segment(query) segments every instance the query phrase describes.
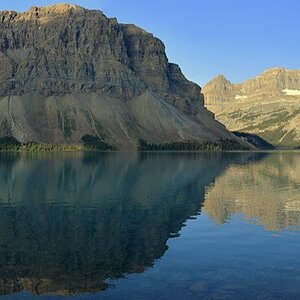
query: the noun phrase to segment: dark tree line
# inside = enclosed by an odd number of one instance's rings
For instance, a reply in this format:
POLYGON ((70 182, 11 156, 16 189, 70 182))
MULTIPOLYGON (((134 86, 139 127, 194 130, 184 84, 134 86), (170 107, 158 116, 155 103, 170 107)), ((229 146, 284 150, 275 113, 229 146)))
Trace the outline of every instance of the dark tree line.
POLYGON ((142 151, 199 151, 212 151, 235 150, 248 150, 250 149, 233 140, 221 140, 217 142, 210 142, 198 143, 189 141, 185 142, 173 142, 162 144, 155 144, 149 143, 141 138, 139 141, 139 150, 142 151))

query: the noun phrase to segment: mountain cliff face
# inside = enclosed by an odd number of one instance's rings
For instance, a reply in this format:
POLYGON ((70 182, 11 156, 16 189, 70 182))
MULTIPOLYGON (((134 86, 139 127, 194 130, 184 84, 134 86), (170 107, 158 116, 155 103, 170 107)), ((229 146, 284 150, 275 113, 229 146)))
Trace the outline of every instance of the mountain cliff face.
POLYGON ((207 108, 214 112, 217 119, 224 124, 231 130, 257 134, 269 142, 278 146, 300 146, 300 130, 299 126, 300 120, 300 70, 290 70, 282 68, 275 68, 266 71, 260 75, 241 84, 234 84, 229 81, 222 75, 217 76, 202 89, 205 96, 205 104, 207 108))
POLYGON ((34 141, 49 143, 80 143, 83 135, 92 135, 120 149, 136 148, 140 138, 152 143, 181 142, 188 141, 201 142, 235 138, 224 126, 214 120, 213 116, 203 105, 204 100, 199 86, 185 78, 178 65, 169 63, 165 53, 165 45, 151 34, 134 25, 119 24, 115 18, 107 18, 101 11, 89 10, 73 5, 62 4, 46 7, 32 7, 28 12, 20 13, 9 11, 0 11, 0 136, 12 136, 23 142, 34 141))

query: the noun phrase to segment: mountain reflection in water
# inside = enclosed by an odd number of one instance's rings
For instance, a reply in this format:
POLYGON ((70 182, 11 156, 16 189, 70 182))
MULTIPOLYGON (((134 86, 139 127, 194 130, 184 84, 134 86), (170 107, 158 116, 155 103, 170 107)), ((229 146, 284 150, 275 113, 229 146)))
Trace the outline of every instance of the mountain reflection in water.
POLYGON ((246 218, 264 226, 267 230, 280 231, 288 228, 291 230, 300 228, 300 155, 297 153, 288 152, 286 153, 274 153, 268 156, 264 159, 247 165, 232 165, 207 188, 205 198, 204 211, 220 224, 227 222, 234 213, 243 213, 246 218))
POLYGON ((0 154, 0 291, 2 295, 26 291, 36 294, 55 294, 66 295, 104 290, 109 287, 106 279, 117 279, 131 273, 140 273, 153 266, 155 260, 162 257, 168 248, 167 242, 170 237, 177 237, 186 220, 201 213, 201 208, 218 223, 228 222, 233 214, 240 213, 271 230, 279 230, 300 225, 300 213, 298 200, 300 181, 300 155, 288 154, 236 153, 95 153, 41 154, 0 154))

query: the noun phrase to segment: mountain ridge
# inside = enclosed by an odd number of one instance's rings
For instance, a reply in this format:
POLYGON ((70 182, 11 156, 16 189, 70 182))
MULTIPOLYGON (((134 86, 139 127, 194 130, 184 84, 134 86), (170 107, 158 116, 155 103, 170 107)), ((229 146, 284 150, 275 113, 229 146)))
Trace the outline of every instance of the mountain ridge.
POLYGON ((214 142, 228 139, 244 143, 213 118, 213 114, 204 107, 204 101, 201 89, 198 85, 186 79, 178 65, 168 61, 163 42, 149 33, 135 25, 119 24, 116 18, 107 18, 101 11, 85 9, 79 6, 64 4, 58 4, 47 7, 33 7, 27 12, 0 11, 0 118, 0 137, 11 136, 22 142, 33 141, 45 143, 80 143, 83 136, 92 135, 119 149, 133 149, 138 147, 138 140, 143 139, 151 143, 188 142, 214 142), (139 117, 143 111, 144 117, 139 117))
POLYGON ((266 70, 257 76, 238 84, 232 83, 223 76, 219 75, 203 87, 202 91, 205 96, 205 106, 215 114, 217 120, 223 123, 230 130, 243 132, 258 135, 273 144, 279 147, 295 147, 300 145, 300 131, 297 126, 300 120, 300 70, 277 67, 266 70))

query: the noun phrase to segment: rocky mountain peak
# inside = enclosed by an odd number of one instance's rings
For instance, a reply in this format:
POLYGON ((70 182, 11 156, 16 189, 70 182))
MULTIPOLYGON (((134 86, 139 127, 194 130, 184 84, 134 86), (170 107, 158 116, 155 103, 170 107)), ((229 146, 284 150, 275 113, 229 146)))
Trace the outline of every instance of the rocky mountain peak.
POLYGON ((84 135, 91 135, 119 148, 135 148, 140 138, 152 143, 192 141, 215 141, 221 139, 234 139, 233 135, 222 125, 214 120, 213 115, 204 108, 201 88, 196 84, 186 79, 179 66, 168 61, 163 42, 139 27, 131 24, 119 24, 116 18, 107 18, 101 11, 85 9, 79 6, 66 4, 59 4, 46 7, 32 7, 29 11, 21 13, 5 11, 0 13, 0 98, 4 99, 0 108, 0 136, 12 136, 21 141, 31 141, 65 143, 79 143, 84 135))
POLYGON ((68 13, 81 13, 86 12, 84 8, 78 5, 64 4, 53 4, 55 5, 48 6, 44 6, 40 7, 34 6, 30 8, 28 12, 22 14, 23 19, 31 19, 38 18, 53 17, 56 15, 64 15, 68 13))
POLYGON ((66 11, 73 10, 78 10, 82 11, 85 10, 84 8, 78 5, 68 4, 64 3, 60 3, 58 4, 57 4, 41 7, 34 6, 29 9, 28 13, 39 11, 53 12, 58 13, 65 13, 66 11))
POLYGON ((270 143, 281 146, 300 146, 300 131, 298 126, 300 118, 300 105, 300 70, 293 70, 280 67, 276 67, 267 70, 258 76, 247 80, 243 83, 235 84, 228 82, 221 78, 215 78, 205 86, 202 90, 205 96, 205 104, 209 109, 215 113, 216 118, 230 129, 234 131, 240 131, 258 135, 264 138, 270 143))
POLYGON ((210 81, 205 87, 206 101, 208 101, 208 98, 216 100, 216 97, 222 101, 222 96, 226 95, 231 94, 233 86, 233 84, 222 74, 220 74, 210 81))
POLYGON ((210 81, 207 85, 212 85, 216 86, 221 85, 228 85, 233 84, 222 74, 220 74, 218 75, 210 81))
POLYGON ((5 11, 0 11, 0 23, 10 22, 15 21, 15 22, 19 21, 23 21, 38 20, 38 18, 40 22, 44 19, 48 18, 49 19, 58 15, 63 15, 67 13, 78 13, 80 12, 84 14, 85 10, 82 6, 67 4, 54 4, 56 5, 44 6, 39 7, 37 6, 32 6, 27 12, 5 11))
POLYGON ((212 80, 202 89, 206 97, 206 103, 211 103, 215 101, 220 101, 217 99, 224 99, 225 96, 229 102, 233 99, 241 100, 243 96, 247 96, 248 99, 253 96, 267 99, 274 96, 279 96, 283 94, 285 90, 300 90, 300 71, 287 69, 280 67, 276 67, 267 70, 255 77, 249 79, 242 83, 237 84, 233 84, 222 75, 218 76, 212 80))
POLYGON ((220 74, 216 76, 213 80, 217 82, 231 82, 222 74, 220 74))

